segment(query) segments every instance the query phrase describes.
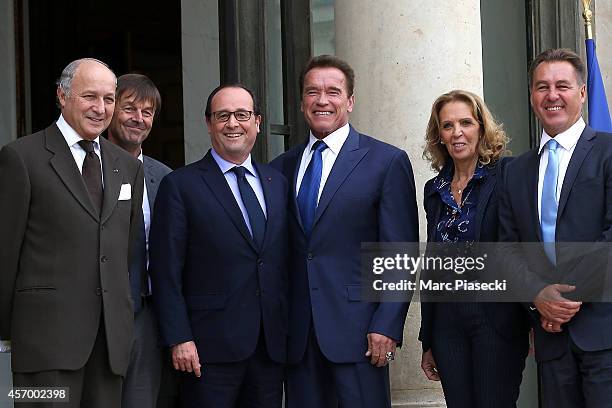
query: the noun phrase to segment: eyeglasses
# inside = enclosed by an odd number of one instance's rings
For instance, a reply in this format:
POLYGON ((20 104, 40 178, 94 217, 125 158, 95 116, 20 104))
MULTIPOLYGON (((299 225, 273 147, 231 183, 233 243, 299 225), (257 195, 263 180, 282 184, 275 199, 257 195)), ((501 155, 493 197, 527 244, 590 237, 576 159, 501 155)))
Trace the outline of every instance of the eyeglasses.
POLYGON ((238 111, 229 112, 227 111, 222 111, 212 112, 212 115, 215 120, 219 122, 228 122, 232 114, 233 114, 236 120, 240 122, 244 122, 249 120, 254 112, 250 111, 240 110, 238 111))

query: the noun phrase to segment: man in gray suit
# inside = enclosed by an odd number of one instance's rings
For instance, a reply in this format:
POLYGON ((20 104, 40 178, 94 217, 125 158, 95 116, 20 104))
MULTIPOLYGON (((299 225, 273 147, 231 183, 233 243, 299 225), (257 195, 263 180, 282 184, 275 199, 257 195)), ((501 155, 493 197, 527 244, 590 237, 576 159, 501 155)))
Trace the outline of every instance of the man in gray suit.
MULTIPOLYGON (((0 156, 0 339, 11 340, 13 381, 15 387, 69 387, 70 400, 66 407, 120 407, 122 379, 127 370, 132 338, 133 312, 129 294, 128 267, 130 240, 134 239, 140 223, 143 185, 142 165, 127 153, 100 136, 110 123, 115 103, 116 76, 104 63, 93 59, 82 59, 69 63, 58 80, 57 99, 61 112, 57 122, 42 131, 19 139, 3 147, 0 156)), ((32 407, 51 407, 54 403, 36 401, 32 407)))
POLYGON ((122 404, 123 408, 155 408, 160 385, 162 366, 162 351, 158 343, 157 323, 152 308, 150 287, 147 270, 148 260, 148 233, 159 182, 171 169, 162 163, 142 153, 142 144, 147 138, 152 128, 155 116, 159 114, 161 107, 160 93, 152 81, 147 76, 136 74, 127 74, 118 78, 117 85, 115 112, 108 130, 108 139, 144 163, 145 182, 142 206, 144 221, 144 231, 141 248, 137 250, 130 266, 130 282, 134 306, 134 336, 129 365, 123 389, 122 404))

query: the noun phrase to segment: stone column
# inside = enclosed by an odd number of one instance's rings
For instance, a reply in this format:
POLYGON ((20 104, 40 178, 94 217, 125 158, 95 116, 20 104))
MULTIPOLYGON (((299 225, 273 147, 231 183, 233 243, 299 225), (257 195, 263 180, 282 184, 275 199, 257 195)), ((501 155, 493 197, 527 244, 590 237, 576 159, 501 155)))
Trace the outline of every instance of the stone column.
POLYGON ((220 84, 219 49, 218 1, 214 0, 181 0, 182 56, 184 126, 185 163, 189 164, 202 158, 211 145, 205 122, 204 112, 207 98, 210 92, 220 84))
POLYGON ((15 46, 14 25, 13 21, 14 17, 13 2, 8 0, 7 2, 0 2, 0 55, 4 56, 2 65, 0 63, 0 81, 3 85, 3 92, 0 92, 0 146, 16 139, 17 135, 16 125, 16 87, 15 64, 15 46))
POLYGON ((597 55, 603 82, 606 89, 606 94, 609 108, 612 108, 612 18, 612 0, 597 0, 593 9, 595 22, 594 33, 596 44, 597 55))
MULTIPOLYGON (((453 89, 462 88, 483 95, 480 0, 427 1, 423 0, 404 1, 390 0, 335 0, 336 54, 349 62, 356 71, 356 105, 350 121, 358 130, 406 150, 414 168, 420 209, 422 201, 422 191, 425 181, 434 175, 422 157, 425 131, 432 103, 439 95, 453 89)), ((439 383, 428 381, 420 369, 421 346, 417 339, 420 322, 418 302, 411 305, 404 335, 404 346, 391 367, 391 383, 394 407, 444 406, 442 392, 439 383)), ((420 210, 421 241, 425 241, 425 214, 420 210)))

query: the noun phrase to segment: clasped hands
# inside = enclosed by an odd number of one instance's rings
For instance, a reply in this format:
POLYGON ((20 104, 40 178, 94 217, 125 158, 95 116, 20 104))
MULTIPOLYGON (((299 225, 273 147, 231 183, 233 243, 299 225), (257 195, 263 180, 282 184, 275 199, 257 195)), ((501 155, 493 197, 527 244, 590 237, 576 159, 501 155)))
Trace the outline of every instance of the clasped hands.
POLYGON ((575 286, 563 284, 553 284, 545 287, 539 292, 534 301, 534 305, 540 314, 540 319, 541 327, 546 331, 550 333, 557 333, 562 331, 561 325, 570 321, 573 317, 580 309, 582 302, 568 300, 561 295, 575 290, 575 286))

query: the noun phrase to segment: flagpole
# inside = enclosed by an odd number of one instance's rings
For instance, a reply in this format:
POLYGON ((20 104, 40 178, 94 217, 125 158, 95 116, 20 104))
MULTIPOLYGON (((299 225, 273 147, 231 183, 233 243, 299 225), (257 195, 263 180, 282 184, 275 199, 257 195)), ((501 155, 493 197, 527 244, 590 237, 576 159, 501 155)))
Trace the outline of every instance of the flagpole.
POLYGON ((592 20, 593 14, 591 10, 590 9, 590 5, 592 0, 582 0, 584 11, 582 14, 583 17, 585 22, 585 29, 586 39, 593 39, 592 26, 592 20))

